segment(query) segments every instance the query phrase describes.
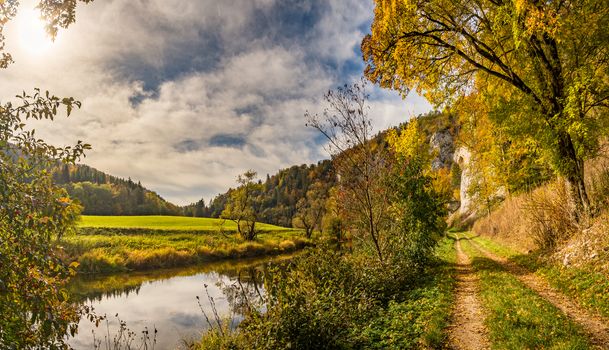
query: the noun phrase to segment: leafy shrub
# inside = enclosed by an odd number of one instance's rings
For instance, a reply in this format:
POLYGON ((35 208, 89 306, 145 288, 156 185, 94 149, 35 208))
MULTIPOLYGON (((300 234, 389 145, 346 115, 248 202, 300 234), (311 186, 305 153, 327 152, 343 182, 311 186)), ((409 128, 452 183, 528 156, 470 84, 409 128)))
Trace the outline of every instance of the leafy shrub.
POLYGON ((343 238, 343 224, 341 219, 337 217, 332 217, 327 224, 326 231, 329 235, 331 237, 337 241, 341 241, 343 238))
MULTIPOLYGON (((48 144, 35 136, 34 131, 26 127, 25 121, 53 119, 64 106, 69 113, 73 108, 80 107, 80 103, 70 98, 61 99, 48 93, 42 93, 37 89, 32 96, 24 94, 16 97, 21 101, 17 105, 7 101, 0 106, 0 349, 56 349, 65 347, 66 334, 75 334, 78 319, 76 307, 69 301, 65 285, 73 271, 74 266, 67 266, 60 259, 62 252, 57 243, 62 236, 72 231, 80 207, 68 198, 66 192, 53 184, 52 179, 46 169, 56 162, 75 162, 89 146, 80 142, 72 147, 59 148, 48 144)), ((7 5, 4 10, 12 12, 17 4, 7 5)))
POLYGON ((268 305, 268 312, 264 314, 255 314, 242 324, 244 336, 252 347, 264 349, 287 348, 295 349, 328 348, 340 349, 349 347, 343 342, 349 336, 348 325, 355 314, 343 312, 347 304, 357 305, 361 293, 353 274, 339 253, 315 251, 316 255, 310 252, 305 257, 296 259, 291 265, 291 271, 275 270, 272 279, 267 281, 268 305))
MULTIPOLYGON (((266 312, 252 310, 238 328, 221 336, 216 332, 208 332, 196 348, 207 349, 414 349, 424 347, 441 347, 445 341, 444 330, 450 317, 454 282, 450 267, 445 261, 435 262, 421 271, 405 263, 390 265, 378 263, 376 259, 360 254, 350 254, 324 246, 309 250, 292 261, 286 270, 274 269, 267 277, 266 312)), ((454 254, 451 241, 445 238, 440 252, 443 256, 454 254)))

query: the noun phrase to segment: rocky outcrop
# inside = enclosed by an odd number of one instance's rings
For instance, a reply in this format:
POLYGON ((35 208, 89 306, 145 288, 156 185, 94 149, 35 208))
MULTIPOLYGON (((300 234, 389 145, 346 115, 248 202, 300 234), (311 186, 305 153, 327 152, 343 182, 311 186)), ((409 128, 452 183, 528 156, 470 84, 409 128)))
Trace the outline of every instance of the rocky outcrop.
POLYGON ((436 171, 442 168, 447 168, 448 170, 452 166, 454 149, 454 139, 452 134, 447 130, 443 130, 445 131, 434 132, 430 138, 430 151, 434 157, 431 163, 432 170, 436 171))
POLYGON ((449 208, 455 218, 460 221, 470 221, 475 218, 476 212, 475 203, 476 197, 470 193, 470 189, 476 180, 472 170, 471 162, 473 161, 471 151, 465 146, 456 147, 454 137, 447 128, 446 130, 438 131, 432 134, 429 141, 430 151, 432 155, 431 167, 435 171, 442 169, 451 169, 453 164, 457 164, 461 171, 460 186, 459 190, 460 194, 460 202, 450 203, 449 208))
POLYGON ((461 146, 454 152, 452 160, 460 167, 461 171, 460 198, 461 204, 459 210, 459 215, 463 216, 467 216, 473 213, 474 210, 473 205, 473 197, 468 190, 471 186, 474 180, 473 175, 470 170, 471 158, 471 152, 465 146, 461 146))

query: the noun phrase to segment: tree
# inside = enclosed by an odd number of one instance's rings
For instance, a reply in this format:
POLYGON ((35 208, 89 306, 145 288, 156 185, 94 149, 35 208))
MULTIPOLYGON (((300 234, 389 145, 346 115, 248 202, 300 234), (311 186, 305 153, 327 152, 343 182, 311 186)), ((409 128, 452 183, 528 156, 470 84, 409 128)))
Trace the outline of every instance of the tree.
POLYGON ((487 101, 495 102, 496 122, 515 125, 515 131, 531 140, 535 140, 548 155, 554 170, 567 179, 576 214, 589 213, 590 205, 584 181, 584 160, 595 154, 609 103, 609 84, 607 78, 609 63, 609 10, 605 0, 552 0, 548 1, 528 0, 507 1, 495 0, 456 0, 406 1, 376 0, 375 17, 372 26, 372 34, 365 37, 362 43, 362 51, 367 65, 365 74, 370 80, 383 86, 399 90, 405 94, 414 89, 436 104, 446 103, 450 98, 476 90, 486 95, 487 101))
POLYGON ((388 235, 388 245, 393 253, 392 257, 396 262, 406 263, 411 268, 419 268, 423 266, 431 255, 438 239, 446 228, 445 218, 447 213, 447 205, 451 193, 435 182, 439 172, 432 170, 427 140, 419 128, 417 120, 413 119, 399 134, 395 129, 389 131, 387 138, 395 163, 390 172, 388 183, 391 195, 391 206, 387 210, 392 214, 395 224, 391 226, 392 235, 388 235))
POLYGON ((465 146, 470 151, 471 157, 464 165, 467 169, 470 178, 468 191, 479 212, 489 213, 498 202, 506 195, 527 191, 534 187, 538 186, 551 178, 552 172, 535 142, 521 137, 514 137, 512 132, 502 125, 494 125, 489 114, 489 109, 482 99, 476 94, 471 94, 458 100, 451 108, 459 118, 460 124, 459 142, 465 146))
POLYGON ((236 189, 229 191, 229 195, 227 203, 221 215, 222 218, 234 221, 237 225, 238 232, 243 239, 250 241, 255 239, 258 232, 255 226, 259 219, 260 211, 260 204, 258 198, 263 189, 263 185, 255 180, 257 173, 252 170, 248 170, 243 174, 238 176, 237 181, 239 185, 236 189))
MULTIPOLYGON (((73 271, 73 267, 66 267, 59 258, 58 240, 72 228, 79 209, 66 195, 65 191, 55 186, 47 169, 59 162, 72 163, 79 159, 90 146, 79 141, 76 146, 60 148, 50 145, 35 137, 34 130, 28 131, 24 124, 30 120, 52 120, 57 116, 59 108, 64 107, 69 115, 74 108, 80 107, 80 103, 72 98, 60 98, 36 89, 32 95, 22 94, 17 96, 19 103, 6 102, 0 105, 0 316, 0 348, 17 349, 49 349, 66 348, 66 334, 75 334, 78 318, 77 309, 68 299, 64 285, 73 271)), ((65 28, 75 21, 76 0, 41 0, 38 4, 42 17, 47 23, 47 31, 53 39, 59 28, 65 28)), ((4 26, 15 16, 19 5, 19 1, 2 1, 0 5, 0 68, 7 68, 13 61, 10 53, 5 51, 5 39, 2 33, 4 26)))
MULTIPOLYGON (((53 39, 57 36, 59 28, 66 28, 70 25, 75 22, 76 16, 76 11, 77 0, 43 0, 39 0, 37 7, 40 10, 41 18, 46 24, 45 28, 48 35, 53 39)), ((14 62, 10 53, 5 51, 4 37, 2 34, 5 25, 14 18, 17 13, 19 1, 3 1, 0 5, 0 68, 7 68, 10 64, 14 62)), ((94 0, 78 0, 79 2, 89 3, 94 0)))
POLYGON ((59 108, 63 105, 69 111, 80 104, 72 99, 62 99, 37 91, 31 96, 24 94, 20 96, 21 104, 6 103, 0 106, 0 315, 0 348, 63 348, 67 332, 75 333, 78 319, 77 311, 68 298, 64 287, 67 280, 74 271, 60 260, 60 249, 57 245, 58 240, 72 229, 80 208, 69 199, 66 192, 53 184, 52 175, 46 170, 59 161, 73 164, 90 146, 79 141, 74 147, 56 148, 35 137, 35 132, 26 130, 24 121, 32 119, 51 119, 55 117, 59 108))
POLYGON ((194 217, 204 217, 205 215, 205 203, 203 199, 201 199, 195 204, 195 208, 193 214, 194 217))
POLYGON ((322 133, 329 142, 327 148, 332 157, 334 168, 339 178, 337 199, 347 216, 347 224, 354 229, 356 239, 365 245, 371 245, 380 262, 384 262, 386 235, 391 224, 387 208, 389 204, 389 194, 384 182, 390 165, 384 145, 372 139, 372 126, 368 113, 369 109, 366 102, 368 96, 365 89, 365 81, 345 86, 329 92, 324 96, 327 106, 322 115, 306 113, 307 124, 322 133))
POLYGON ((313 232, 316 228, 320 230, 321 222, 325 208, 325 203, 327 196, 327 186, 320 182, 317 182, 312 184, 304 197, 299 200, 296 205, 296 213, 293 219, 293 227, 301 227, 305 229, 305 234, 307 238, 311 238, 313 232))

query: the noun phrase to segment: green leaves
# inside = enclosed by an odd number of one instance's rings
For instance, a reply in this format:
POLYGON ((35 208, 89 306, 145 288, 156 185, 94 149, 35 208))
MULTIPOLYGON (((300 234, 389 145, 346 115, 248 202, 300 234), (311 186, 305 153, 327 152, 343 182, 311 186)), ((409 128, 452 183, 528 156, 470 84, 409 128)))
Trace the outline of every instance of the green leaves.
POLYGON ((71 98, 61 99, 47 92, 42 93, 37 88, 31 96, 25 93, 18 95, 19 105, 7 103, 0 107, 0 204, 0 278, 2 285, 0 296, 0 330, 0 347, 35 348, 64 348, 67 329, 73 329, 79 317, 62 286, 73 273, 75 266, 65 266, 60 259, 61 249, 55 245, 61 236, 71 229, 80 210, 79 206, 68 199, 64 190, 55 186, 47 169, 59 162, 71 163, 80 158, 91 145, 79 142, 74 146, 56 147, 48 144, 35 136, 35 131, 26 129, 26 119, 53 120, 62 106, 71 108, 81 104, 71 98))
POLYGON ((479 93, 488 105, 489 112, 495 115, 493 127, 514 131, 513 136, 522 140, 535 139, 555 172, 567 178, 574 190, 572 196, 578 211, 589 212, 589 203, 583 179, 584 160, 597 154, 599 140, 609 127, 609 42, 607 32, 609 21, 609 8, 604 0, 570 1, 470 1, 460 0, 408 1, 376 0, 375 18, 369 35, 362 41, 362 52, 367 65, 365 74, 367 78, 381 86, 397 90, 406 95, 411 89, 423 94, 433 103, 440 106, 450 104, 467 95, 479 93))
POLYGON ((229 190, 229 198, 224 210, 222 211, 221 218, 232 220, 236 223, 239 234, 246 240, 254 240, 257 234, 256 224, 259 219, 261 207, 260 198, 264 185, 259 181, 255 181, 257 174, 254 170, 247 170, 244 174, 240 174, 237 179, 238 187, 233 190, 229 190))

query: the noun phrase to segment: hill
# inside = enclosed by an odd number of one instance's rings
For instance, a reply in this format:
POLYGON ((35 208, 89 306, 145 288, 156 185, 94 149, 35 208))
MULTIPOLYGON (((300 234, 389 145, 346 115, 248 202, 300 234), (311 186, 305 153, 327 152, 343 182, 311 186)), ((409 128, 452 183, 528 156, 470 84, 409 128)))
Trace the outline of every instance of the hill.
MULTIPOLYGON (((86 165, 61 165, 52 170, 55 181, 67 190, 70 197, 77 199, 84 207, 83 215, 166 215, 196 217, 219 218, 227 203, 232 188, 214 197, 207 205, 203 199, 191 204, 181 207, 168 202, 156 193, 144 187, 138 182, 113 176, 86 165)), ((332 168, 332 160, 322 160, 315 164, 296 165, 283 169, 272 175, 267 174, 263 182, 264 190, 259 199, 261 216, 260 221, 290 228, 297 210, 298 202, 303 199, 314 184, 322 185, 321 197, 326 198, 330 189, 336 185, 336 177, 332 168)), ((459 188, 461 172, 452 160, 459 128, 452 114, 437 112, 433 112, 417 117, 430 145, 430 152, 434 152, 434 168, 445 168, 451 177, 455 178, 452 185, 455 189, 459 188)), ((387 130, 379 132, 371 141, 384 145, 387 130)), ((402 129, 408 124, 404 123, 395 128, 402 129)))
POLYGON ((155 192, 143 187, 140 182, 135 183, 130 178, 126 180, 121 178, 110 175, 86 165, 70 165, 64 164, 52 170, 55 182, 67 190, 70 197, 79 201, 83 207, 83 214, 88 215, 182 215, 181 208, 165 200, 155 192))
MULTIPOLYGON (((334 185, 336 181, 330 160, 324 160, 315 164, 305 165, 296 165, 279 171, 273 175, 267 175, 264 183, 264 190, 258 201, 261 206, 261 221, 281 226, 288 227, 292 226, 292 219, 295 213, 298 201, 306 196, 307 191, 316 183, 322 183, 326 191, 334 185)), ((185 207, 184 214, 188 216, 218 218, 224 209, 230 193, 234 189, 230 189, 226 192, 218 195, 206 206, 203 200, 185 207)))

